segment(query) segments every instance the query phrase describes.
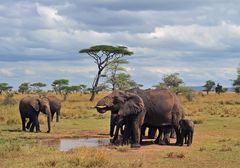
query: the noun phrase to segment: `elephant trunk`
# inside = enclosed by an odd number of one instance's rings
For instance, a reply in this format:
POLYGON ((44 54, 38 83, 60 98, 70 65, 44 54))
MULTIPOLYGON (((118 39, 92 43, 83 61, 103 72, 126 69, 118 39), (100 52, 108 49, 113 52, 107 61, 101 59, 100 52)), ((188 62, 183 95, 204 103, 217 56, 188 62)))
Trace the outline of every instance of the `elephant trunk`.
POLYGON ((116 121, 117 115, 115 114, 111 114, 110 127, 110 135, 112 138, 114 134, 114 130, 116 125, 116 121))
POLYGON ((59 122, 59 117, 60 113, 61 112, 57 111, 56 116, 56 122, 59 122))
POLYGON ((46 115, 47 113, 47 117, 48 129, 47 133, 50 133, 51 129, 51 114, 50 110, 47 110, 46 115))

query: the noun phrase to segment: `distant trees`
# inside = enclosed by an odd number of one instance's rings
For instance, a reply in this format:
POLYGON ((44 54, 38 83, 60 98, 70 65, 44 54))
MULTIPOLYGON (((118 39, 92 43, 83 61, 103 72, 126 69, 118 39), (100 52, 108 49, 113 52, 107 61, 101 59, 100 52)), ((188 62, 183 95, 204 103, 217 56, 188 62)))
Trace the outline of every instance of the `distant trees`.
POLYGON ((37 82, 35 83, 30 84, 31 87, 33 92, 39 92, 37 93, 42 92, 42 89, 40 89, 47 86, 45 83, 37 82))
POLYGON ((18 92, 23 93, 21 94, 28 93, 31 91, 30 83, 29 82, 25 82, 21 84, 20 85, 18 89, 18 92))
POLYGON ((179 77, 181 75, 178 73, 174 73, 170 74, 167 74, 162 77, 162 81, 164 82, 161 82, 155 85, 153 85, 153 87, 158 88, 167 88, 171 90, 177 94, 182 94, 190 101, 192 101, 194 97, 193 90, 189 87, 184 86, 183 84, 184 84, 183 80, 179 77))
POLYGON ((128 50, 128 48, 124 46, 120 46, 102 45, 97 45, 89 48, 83 49, 80 50, 79 53, 85 53, 89 55, 90 57, 94 59, 94 63, 97 65, 98 69, 97 75, 96 76, 92 84, 92 91, 91 89, 92 94, 90 100, 91 101, 93 101, 95 97, 97 91, 98 83, 103 71, 113 60, 117 60, 125 56, 129 56, 133 54, 133 52, 128 50))
POLYGON ((203 86, 205 89, 205 90, 207 93, 208 95, 209 91, 210 91, 214 88, 215 84, 215 82, 211 80, 207 80, 209 81, 206 81, 205 85, 203 86))
POLYGON ((10 87, 8 83, 0 83, 0 94, 4 93, 2 92, 7 92, 11 90, 13 88, 11 85, 10 87))
POLYGON ((176 88, 180 86, 180 85, 184 83, 182 79, 179 77, 179 73, 171 73, 173 74, 168 74, 164 75, 162 79, 164 81, 162 82, 161 82, 156 85, 154 85, 154 87, 161 88, 176 88))
POLYGON ((56 93, 57 95, 57 93, 61 94, 61 90, 62 91, 64 87, 68 86, 69 82, 69 80, 65 79, 57 79, 59 80, 54 80, 51 85, 52 85, 53 89, 56 93))
POLYGON ((240 63, 239 66, 237 69, 237 77, 234 81, 233 79, 233 85, 236 93, 240 93, 240 63))
POLYGON ((121 66, 129 63, 127 60, 123 59, 117 59, 117 60, 110 61, 112 62, 106 67, 104 77, 106 77, 106 84, 110 84, 113 91, 116 90, 127 90, 136 87, 141 87, 144 85, 138 84, 133 80, 132 80, 130 75, 124 72, 127 72, 126 68, 125 68, 121 66))

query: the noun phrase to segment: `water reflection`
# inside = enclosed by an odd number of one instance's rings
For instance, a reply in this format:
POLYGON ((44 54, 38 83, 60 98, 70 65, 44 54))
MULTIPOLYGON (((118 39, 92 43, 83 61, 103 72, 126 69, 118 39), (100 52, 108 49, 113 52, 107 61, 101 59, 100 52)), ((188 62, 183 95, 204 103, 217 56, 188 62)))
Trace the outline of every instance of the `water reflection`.
POLYGON ((90 147, 108 145, 110 142, 111 141, 107 138, 81 138, 79 139, 60 139, 59 150, 62 151, 70 151, 68 150, 72 149, 76 147, 83 146, 92 146, 90 147))

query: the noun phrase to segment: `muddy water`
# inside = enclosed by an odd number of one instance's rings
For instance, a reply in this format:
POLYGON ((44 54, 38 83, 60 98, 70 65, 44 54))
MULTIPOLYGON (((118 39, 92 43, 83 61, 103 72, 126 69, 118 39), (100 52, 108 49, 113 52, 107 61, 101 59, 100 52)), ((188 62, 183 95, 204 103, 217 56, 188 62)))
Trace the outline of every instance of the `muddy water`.
POLYGON ((77 139, 60 139, 59 144, 58 143, 57 148, 61 151, 68 151, 74 148, 81 146, 89 146, 94 147, 108 145, 110 142, 111 141, 107 138, 79 138, 77 139))

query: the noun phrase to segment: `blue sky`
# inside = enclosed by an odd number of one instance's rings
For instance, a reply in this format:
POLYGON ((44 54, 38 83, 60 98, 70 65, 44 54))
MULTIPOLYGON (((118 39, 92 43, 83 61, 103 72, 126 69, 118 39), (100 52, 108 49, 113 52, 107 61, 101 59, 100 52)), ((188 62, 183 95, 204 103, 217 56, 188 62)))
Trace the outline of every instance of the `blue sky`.
POLYGON ((77 53, 80 49, 100 44, 121 45, 128 46, 135 54, 129 58, 130 63, 126 68, 136 82, 141 83, 147 88, 159 82, 164 74, 178 72, 187 86, 202 86, 206 80, 213 80, 227 86, 231 86, 231 80, 236 78, 236 70, 240 62, 240 0, 168 0, 140 0, 136 1, 120 0, 103 0, 99 1, 87 0, 72 1, 68 0, 43 0, 39 1, 29 0, 1 0, 0 6, 0 82, 7 82, 16 88, 23 82, 43 82, 50 85, 53 80, 63 78, 69 79, 72 85, 83 83, 90 86, 96 73, 96 66, 91 58, 86 55, 77 53))

